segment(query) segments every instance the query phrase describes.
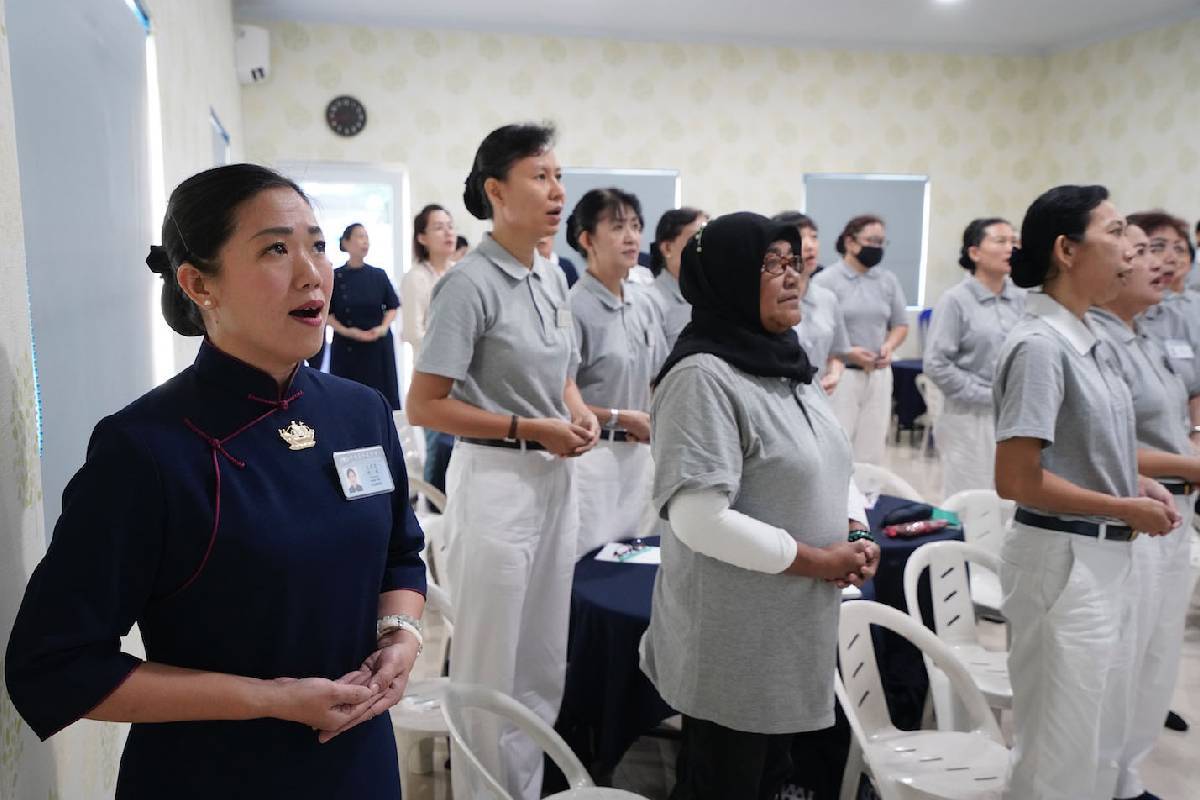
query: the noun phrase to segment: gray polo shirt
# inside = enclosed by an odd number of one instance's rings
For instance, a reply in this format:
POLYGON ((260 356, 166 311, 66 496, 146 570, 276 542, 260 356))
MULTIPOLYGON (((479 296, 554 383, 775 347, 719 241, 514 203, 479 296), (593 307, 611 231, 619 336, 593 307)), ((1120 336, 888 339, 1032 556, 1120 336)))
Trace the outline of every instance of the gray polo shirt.
POLYGON ((623 299, 615 296, 598 280, 585 271, 569 292, 569 303, 572 311, 580 359, 575 378, 584 401, 592 406, 650 411, 650 382, 668 354, 660 310, 645 288, 628 281, 623 284, 623 299))
POLYGON ((677 279, 667 269, 663 268, 650 287, 653 291, 653 296, 657 303, 662 314, 665 338, 667 343, 668 353, 674 346, 682 330, 691 320, 691 306, 683 296, 677 279))
POLYGON ((558 268, 535 253, 533 269, 528 269, 489 236, 440 280, 433 289, 429 321, 416 371, 452 378, 455 382, 450 396, 487 411, 531 417, 570 418, 563 397, 564 385, 574 370, 577 357, 565 278, 558 268))
POLYGON ((1190 429, 1187 393, 1182 381, 1170 363, 1160 342, 1139 329, 1130 328, 1119 317, 1104 309, 1094 308, 1088 312, 1088 321, 1112 352, 1132 395, 1136 422, 1135 429, 1139 446, 1182 455, 1193 455, 1188 434, 1190 429))
POLYGON ((905 295, 898 279, 891 271, 876 266, 862 275, 840 260, 823 270, 812 279, 812 284, 831 290, 837 297, 842 308, 850 344, 878 353, 890 329, 907 324, 905 295))
MULTIPOLYGON (((1000 354, 993 388, 998 442, 1019 437, 1038 438, 1044 442, 1041 459, 1043 468, 1085 489, 1125 497, 1137 496, 1136 442, 1132 396, 1115 360, 1106 348, 1097 348, 1097 339, 1090 327, 1047 295, 1032 291, 1027 298, 1027 313, 1010 334, 1000 354)), ((1072 515, 1054 513, 1069 519, 1072 515)))
POLYGON ((1190 396, 1200 395, 1200 295, 1190 290, 1179 294, 1167 292, 1161 303, 1146 310, 1138 319, 1139 327, 1161 342, 1174 370, 1181 378, 1190 396))
MULTIPOLYGON (((651 622, 642 643, 642 668, 669 705, 683 713, 741 731, 775 733, 815 730, 833 725, 832 675, 834 670, 840 593, 833 584, 815 579, 746 570, 695 552, 681 543, 665 520, 660 525, 663 561, 655 581, 651 622)), ((804 544, 821 548, 847 538, 846 500, 852 468, 851 446, 819 386, 748 375, 709 353, 686 357, 670 371, 655 391, 652 414, 655 473, 653 501, 661 515, 677 492, 716 489, 729 495, 734 510, 783 529, 804 544)))
POLYGON ((849 350, 850 345, 843 315, 836 296, 833 292, 811 284, 802 300, 801 321, 795 328, 801 344, 813 366, 818 368, 817 378, 823 377, 827 372, 827 361, 830 356, 840 356, 849 350))
POLYGON ((945 395, 947 412, 958 413, 992 409, 992 384, 999 352, 1007 336, 1024 314, 1026 292, 1006 279, 999 296, 969 273, 960 283, 945 292, 934 307, 924 350, 924 371, 945 395))

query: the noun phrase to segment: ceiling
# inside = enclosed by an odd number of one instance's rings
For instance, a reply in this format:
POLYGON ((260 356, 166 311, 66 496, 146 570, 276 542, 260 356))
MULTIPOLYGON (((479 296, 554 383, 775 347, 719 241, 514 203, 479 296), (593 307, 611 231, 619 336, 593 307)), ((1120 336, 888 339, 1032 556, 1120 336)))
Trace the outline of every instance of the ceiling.
POLYGON ((442 0, 422 3, 411 0, 235 0, 235 15, 242 21, 266 20, 487 31, 670 41, 756 42, 769 44, 999 53, 1029 53, 1044 52, 1126 34, 1168 22, 1200 16, 1200 0, 884 0, 628 0, 442 0))

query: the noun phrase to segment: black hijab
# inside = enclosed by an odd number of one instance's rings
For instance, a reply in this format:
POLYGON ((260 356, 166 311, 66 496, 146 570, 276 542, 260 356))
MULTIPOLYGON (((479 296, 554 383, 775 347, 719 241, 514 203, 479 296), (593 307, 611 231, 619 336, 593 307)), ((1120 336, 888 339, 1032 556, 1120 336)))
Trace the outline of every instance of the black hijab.
POLYGON ((760 313, 760 292, 761 270, 769 245, 776 241, 788 241, 798 256, 802 246, 797 227, 773 223, 765 217, 749 212, 739 212, 717 218, 699 231, 688 243, 682 254, 679 289, 692 307, 691 322, 685 327, 653 383, 657 385, 677 363, 688 356, 699 353, 711 353, 746 373, 766 377, 782 377, 810 384, 815 372, 793 329, 780 333, 770 333, 763 326, 760 313))

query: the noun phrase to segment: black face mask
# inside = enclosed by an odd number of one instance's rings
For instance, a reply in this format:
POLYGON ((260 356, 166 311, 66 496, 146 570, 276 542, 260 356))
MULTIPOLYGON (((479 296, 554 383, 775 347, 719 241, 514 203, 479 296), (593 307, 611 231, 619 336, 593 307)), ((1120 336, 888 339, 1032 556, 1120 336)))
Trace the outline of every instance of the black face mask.
POLYGON ((866 268, 873 268, 881 262, 884 252, 882 247, 876 246, 862 246, 861 250, 855 256, 858 261, 866 268))

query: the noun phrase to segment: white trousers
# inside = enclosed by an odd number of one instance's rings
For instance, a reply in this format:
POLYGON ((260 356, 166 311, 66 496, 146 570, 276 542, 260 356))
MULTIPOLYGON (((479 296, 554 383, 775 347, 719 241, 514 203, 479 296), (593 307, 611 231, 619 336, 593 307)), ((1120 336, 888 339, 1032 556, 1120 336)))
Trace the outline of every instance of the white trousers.
POLYGON ((868 372, 863 370, 846 369, 831 398, 831 402, 835 414, 851 441, 855 461, 876 464, 882 464, 892 412, 892 396, 893 376, 889 367, 868 372))
POLYGON ((934 434, 942 468, 943 499, 965 490, 994 489, 995 427, 993 414, 986 409, 955 411, 945 410, 934 423, 934 434))
POLYGON ((1119 761, 1126 739, 1135 658, 1137 577, 1132 566, 1132 545, 1033 528, 1014 522, 1002 546, 1001 582, 1003 590, 1002 610, 1010 625, 1011 641, 1008 663, 1013 692, 1014 743, 1005 800, 1112 800, 1116 786, 1119 761))
MULTIPOLYGON (((451 681, 480 684, 511 695, 552 725, 557 715, 564 688, 567 634, 578 516, 574 483, 575 459, 560 459, 544 452, 526 452, 457 442, 447 475, 448 568, 456 620, 450 658, 451 681)), ((518 800, 537 800, 541 793, 543 757, 541 749, 516 729, 481 711, 468 718, 467 740, 485 768, 518 800)), ((482 800, 491 796, 473 777, 464 757, 452 758, 453 795, 460 800, 482 800)))
POLYGON ((653 462, 649 445, 629 442, 614 442, 601 439, 594 448, 577 459, 576 482, 578 489, 580 522, 576 558, 611 541, 637 537, 643 533, 640 526, 652 490, 653 476, 653 462))
POLYGON ((1114 798, 1135 798, 1147 790, 1139 775, 1139 767, 1156 743, 1170 705, 1178 673, 1186 616, 1195 585, 1195 571, 1190 567, 1191 527, 1196 495, 1188 496, 1175 495, 1177 507, 1183 519, 1182 525, 1164 537, 1140 536, 1133 544, 1133 564, 1139 583, 1138 636, 1136 645, 1135 684, 1127 741, 1120 762, 1121 770, 1114 798))

